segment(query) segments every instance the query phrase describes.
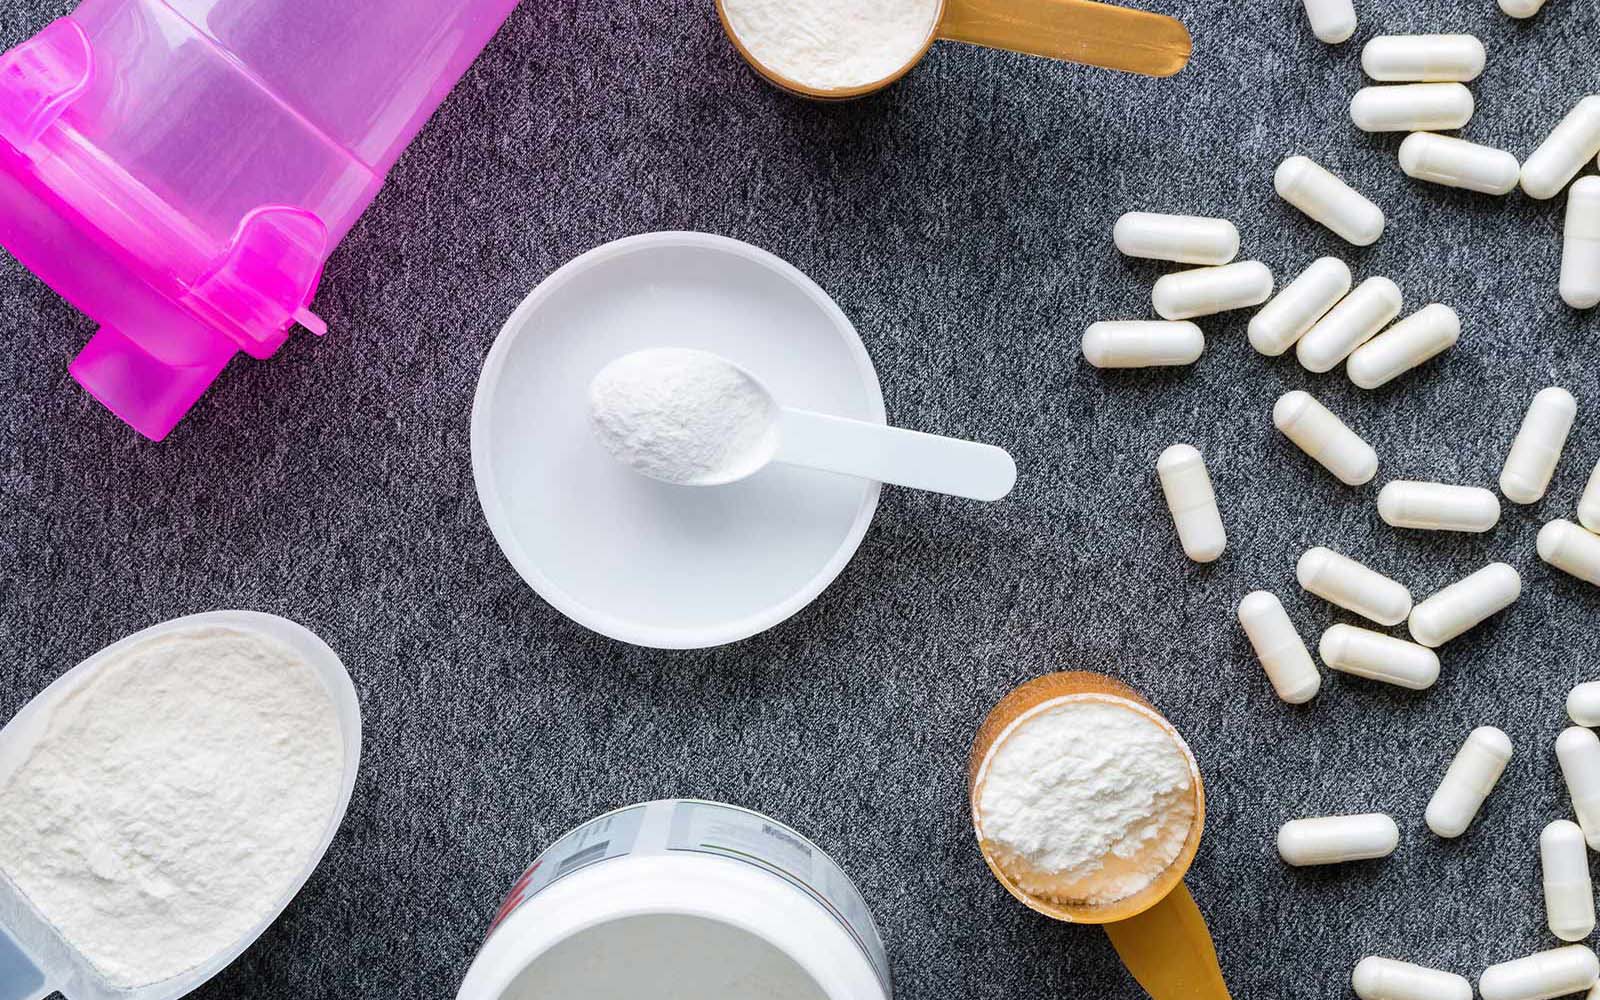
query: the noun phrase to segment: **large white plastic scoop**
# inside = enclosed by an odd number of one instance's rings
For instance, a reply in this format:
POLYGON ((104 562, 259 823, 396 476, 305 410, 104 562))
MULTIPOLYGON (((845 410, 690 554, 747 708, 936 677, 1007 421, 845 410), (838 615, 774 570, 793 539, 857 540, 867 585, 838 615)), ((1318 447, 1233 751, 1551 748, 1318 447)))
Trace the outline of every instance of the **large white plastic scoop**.
POLYGON ((999 500, 1010 492, 1018 474, 1012 457, 1002 448, 781 406, 760 379, 727 359, 705 351, 665 348, 636 352, 615 360, 597 375, 591 387, 591 422, 599 438, 615 458, 644 475, 683 486, 721 486, 747 479, 774 461, 981 501, 999 500))
POLYGON ((289 647, 312 667, 333 701, 344 746, 342 784, 339 798, 318 845, 300 874, 287 888, 264 919, 236 942, 185 973, 155 984, 129 989, 110 986, 0 871, 0 1000, 39 1000, 57 991, 70 1000, 176 1000, 204 984, 242 954, 285 909, 323 858, 346 812, 360 765, 361 717, 354 687, 340 659, 320 638, 300 625, 272 615, 240 611, 218 611, 176 619, 139 632, 107 647, 73 668, 40 693, 0 731, 0 782, 22 766, 45 733, 54 708, 89 682, 97 670, 130 647, 164 634, 201 627, 221 627, 262 634, 289 647))

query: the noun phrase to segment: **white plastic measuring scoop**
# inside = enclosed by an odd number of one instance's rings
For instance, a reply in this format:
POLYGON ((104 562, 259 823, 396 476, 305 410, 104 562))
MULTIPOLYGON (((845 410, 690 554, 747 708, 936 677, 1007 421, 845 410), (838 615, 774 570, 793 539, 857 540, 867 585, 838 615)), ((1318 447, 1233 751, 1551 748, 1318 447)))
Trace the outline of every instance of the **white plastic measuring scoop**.
POLYGON ((24 764, 47 729, 53 709, 83 687, 101 666, 131 646, 170 632, 209 626, 263 634, 289 647, 308 663, 327 691, 335 709, 344 746, 342 785, 339 800, 318 845, 299 877, 284 892, 267 915, 251 931, 198 966, 172 978, 137 988, 116 988, 105 981, 95 970, 30 903, 4 874, 0 872, 0 1000, 38 1000, 57 992, 70 1000, 177 1000, 211 979, 247 949, 285 909, 321 861, 343 819, 353 791, 361 754, 361 717, 354 686, 339 657, 314 633, 291 621, 271 615, 244 611, 219 611, 179 618, 148 628, 108 646, 64 674, 28 703, 0 732, 0 780, 24 764))
POLYGON ((1009 494, 1018 476, 1010 454, 998 447, 784 407, 756 376, 716 353, 666 347, 636 352, 611 362, 594 378, 590 393, 591 424, 602 443, 618 461, 651 478, 680 485, 721 486, 747 479, 774 461, 982 501, 995 501, 1009 494))

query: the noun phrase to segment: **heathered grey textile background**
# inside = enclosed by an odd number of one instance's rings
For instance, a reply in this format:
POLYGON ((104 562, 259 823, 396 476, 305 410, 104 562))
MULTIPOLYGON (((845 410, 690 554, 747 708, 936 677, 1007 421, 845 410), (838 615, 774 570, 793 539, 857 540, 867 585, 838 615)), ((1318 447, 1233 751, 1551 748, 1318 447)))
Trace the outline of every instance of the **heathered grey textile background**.
MULTIPOLYGON (((882 96, 836 107, 802 103, 772 90, 737 61, 706 0, 525 2, 393 173, 389 186, 333 260, 317 304, 333 334, 297 337, 271 363, 238 363, 164 446, 143 443, 79 392, 64 369, 91 326, 9 258, 0 259, 0 718, 81 658, 124 634, 175 615, 228 606, 279 612, 315 628, 345 657, 364 701, 367 758, 349 818, 320 872, 266 937, 198 997, 438 998, 453 993, 504 890, 554 835, 605 809, 658 796, 695 795, 743 803, 792 822, 836 856, 879 915, 904 998, 1139 997, 1099 931, 1047 923, 1006 898, 977 858, 965 813, 964 761, 977 721, 1009 686, 1059 667, 1104 669, 1144 689, 1194 744, 1210 790, 1209 830, 1190 877, 1238 998, 1341 997, 1356 959, 1380 952, 1464 972, 1556 943, 1543 926, 1535 836, 1568 808, 1551 750, 1568 687, 1600 673, 1600 590, 1550 572, 1533 553, 1538 525, 1568 515, 1600 452, 1600 319, 1568 310, 1555 296, 1562 200, 1497 199, 1411 183, 1394 164, 1399 137, 1367 137, 1347 121, 1361 41, 1377 32, 1473 31, 1491 52, 1466 137, 1526 154, 1596 79, 1600 16, 1591 0, 1553 0, 1538 19, 1516 24, 1487 1, 1364 0, 1357 41, 1335 49, 1314 41, 1295 0, 1166 0, 1192 26, 1197 55, 1179 78, 1157 82, 943 43, 911 77, 882 96), (720 651, 664 653, 622 647, 567 622, 522 585, 494 544, 473 494, 467 420, 479 365, 505 315, 562 262, 606 240, 665 227, 707 230, 751 241, 792 261, 834 295, 864 334, 895 422, 1008 445, 1024 473, 1012 499, 990 507, 890 490, 857 558, 815 605, 771 633, 720 651), (1077 340, 1088 321, 1145 317, 1156 267, 1112 252, 1110 225, 1129 208, 1225 215, 1239 222, 1246 250, 1285 279, 1327 252, 1401 283, 1411 308, 1441 300, 1464 316, 1462 345, 1420 373, 1373 394, 1249 349, 1243 313, 1205 321, 1209 352, 1194 368, 1158 374, 1100 373, 1081 361, 1077 340), (1277 590, 1309 640, 1344 615, 1295 588, 1293 559, 1312 544, 1330 544, 1427 593, 1498 558, 1525 572, 1522 603, 1446 649, 1444 678, 1422 695, 1334 675, 1309 708, 1275 701, 1232 615, 1237 599, 1256 586, 1277 590), (1401 534, 1377 520, 1375 487, 1396 477, 1492 485, 1528 399, 1551 382, 1571 388, 1584 412, 1548 499, 1480 538, 1401 534), (1271 167, 1301 151, 1342 172, 1390 211, 1390 231, 1374 249, 1353 251, 1272 196, 1271 167), (1428 834, 1421 811, 1448 758, 1471 727, 1492 722, 1511 733, 1518 754, 1476 827, 1455 843, 1428 834), (1385 464, 1374 487, 1345 489, 1271 429, 1271 402, 1292 387, 1311 389, 1379 447, 1385 464), (1233 544, 1215 567, 1185 562, 1154 483, 1154 457, 1180 439, 1207 452, 1233 544), (1294 816, 1373 810, 1396 815, 1404 843, 1390 860, 1321 871, 1288 870, 1272 850, 1275 827, 1294 816)), ((69 8, 64 0, 0 0, 0 44, 14 44, 69 8)))

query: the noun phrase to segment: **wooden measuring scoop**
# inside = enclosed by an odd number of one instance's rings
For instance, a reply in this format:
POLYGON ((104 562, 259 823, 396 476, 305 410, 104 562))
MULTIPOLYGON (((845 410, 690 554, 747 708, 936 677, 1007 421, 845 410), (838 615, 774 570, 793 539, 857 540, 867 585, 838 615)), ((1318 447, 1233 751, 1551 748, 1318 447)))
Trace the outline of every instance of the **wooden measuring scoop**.
POLYGON ((1071 923, 1103 925, 1124 964, 1154 1000, 1230 1000, 1207 925, 1182 879, 1197 852, 1204 824, 1204 791, 1201 777, 1191 752, 1176 730, 1138 692, 1111 678, 1086 671, 1049 674, 1017 687, 996 705, 979 729, 969 760, 969 795, 979 846, 991 871, 1011 895, 1030 908, 1050 918, 1071 923), (1077 700, 1103 701, 1128 706, 1161 725, 1187 758, 1191 768, 1195 818, 1179 856, 1149 885, 1131 896, 1106 904, 1064 904, 1032 896, 1017 886, 1001 868, 984 836, 977 802, 993 751, 1023 718, 1063 702, 1077 700))
POLYGON ((800 96, 823 100, 851 99, 881 90, 906 75, 940 38, 1156 77, 1172 76, 1186 65, 1192 50, 1191 37, 1182 23, 1171 17, 1087 0, 943 0, 926 42, 907 62, 879 80, 858 86, 827 89, 813 88, 764 66, 739 38, 730 21, 723 0, 715 1, 725 32, 746 61, 771 83, 800 96))

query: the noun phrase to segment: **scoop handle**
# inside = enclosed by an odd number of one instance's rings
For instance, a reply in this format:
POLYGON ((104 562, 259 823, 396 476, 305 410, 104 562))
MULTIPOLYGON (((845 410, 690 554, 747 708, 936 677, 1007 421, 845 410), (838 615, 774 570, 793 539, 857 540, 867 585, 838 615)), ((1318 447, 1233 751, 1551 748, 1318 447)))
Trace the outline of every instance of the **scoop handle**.
POLYGON ((42 1000, 55 990, 45 975, 4 927, 0 927, 0 1000, 42 1000))
POLYGON ((1010 455, 1003 449, 970 441, 948 438, 801 410, 782 410, 779 447, 772 460, 913 488, 984 501, 998 500, 1010 492, 1016 481, 1016 466, 1010 455))
POLYGON ((1192 39, 1183 24, 1172 17, 1086 0, 947 0, 944 15, 937 32, 941 38, 1156 77, 1172 76, 1185 67, 1192 52, 1192 39))
POLYGON ((1180 882, 1162 901, 1138 916, 1105 925, 1106 932, 1127 969, 1154 1000, 1232 1000, 1221 972, 1214 944, 1205 920, 1184 883, 1180 882))

